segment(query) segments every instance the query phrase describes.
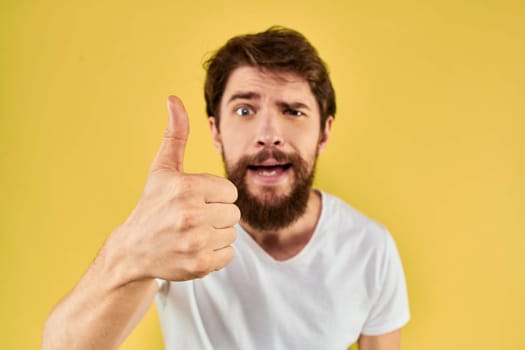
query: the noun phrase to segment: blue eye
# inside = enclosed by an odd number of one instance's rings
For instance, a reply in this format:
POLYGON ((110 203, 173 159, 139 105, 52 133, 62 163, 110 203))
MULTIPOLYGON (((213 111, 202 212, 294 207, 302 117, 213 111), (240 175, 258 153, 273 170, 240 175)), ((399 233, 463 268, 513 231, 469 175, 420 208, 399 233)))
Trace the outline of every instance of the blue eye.
POLYGON ((240 107, 235 110, 235 114, 239 115, 240 116, 248 116, 252 114, 253 114, 253 112, 251 108, 245 107, 240 107))

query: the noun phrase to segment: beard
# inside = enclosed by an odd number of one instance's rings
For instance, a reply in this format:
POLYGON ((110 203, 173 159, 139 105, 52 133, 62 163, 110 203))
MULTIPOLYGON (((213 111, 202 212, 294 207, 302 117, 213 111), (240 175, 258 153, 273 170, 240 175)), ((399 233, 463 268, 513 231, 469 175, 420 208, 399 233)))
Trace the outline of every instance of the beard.
POLYGON ((237 187, 238 197, 235 203, 241 211, 241 219, 254 229, 266 232, 279 230, 289 226, 300 218, 306 210, 315 172, 316 158, 314 158, 313 166, 309 168, 308 163, 297 154, 288 154, 276 149, 265 149, 255 155, 242 157, 235 165, 228 165, 223 155, 227 178, 237 187), (272 157, 280 164, 290 164, 288 171, 293 170, 294 176, 290 193, 281 195, 271 186, 263 186, 259 196, 254 195, 248 188, 246 181, 246 175, 250 165, 259 164, 272 157))

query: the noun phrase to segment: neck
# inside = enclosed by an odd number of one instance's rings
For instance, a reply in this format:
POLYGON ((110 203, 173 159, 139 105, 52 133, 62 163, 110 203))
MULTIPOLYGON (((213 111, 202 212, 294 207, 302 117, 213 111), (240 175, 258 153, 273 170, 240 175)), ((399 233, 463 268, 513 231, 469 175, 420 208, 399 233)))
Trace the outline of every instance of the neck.
POLYGON ((263 249, 276 260, 287 260, 298 254, 306 245, 312 236, 320 216, 322 205, 321 194, 315 190, 311 190, 308 201, 306 210, 301 217, 290 225, 282 229, 273 231, 263 231, 254 229, 247 223, 241 220, 240 224, 261 247, 263 249))

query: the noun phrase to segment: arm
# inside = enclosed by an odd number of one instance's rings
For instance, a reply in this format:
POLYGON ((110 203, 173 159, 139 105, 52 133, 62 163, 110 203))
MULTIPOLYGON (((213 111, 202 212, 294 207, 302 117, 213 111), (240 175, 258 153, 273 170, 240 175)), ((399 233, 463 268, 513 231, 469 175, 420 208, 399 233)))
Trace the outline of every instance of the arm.
POLYGON ((240 210, 233 204, 237 195, 235 186, 225 179, 205 174, 195 175, 183 173, 182 162, 188 131, 188 119, 181 102, 171 97, 168 104, 170 115, 169 123, 163 142, 150 170, 143 195, 127 220, 111 234, 92 264, 76 286, 54 309, 48 319, 44 328, 42 349, 115 349, 121 344, 146 313, 158 288, 154 278, 172 281, 183 281, 202 277, 225 266, 232 260, 234 252, 231 246, 236 236, 234 225, 240 218, 240 210))
POLYGON ((388 333, 380 335, 374 336, 370 336, 362 334, 358 340, 359 350, 400 350, 401 332, 400 328, 398 330, 388 333))
POLYGON ((154 280, 138 281, 119 286, 118 278, 110 273, 112 269, 107 267, 104 255, 101 253, 74 289, 55 308, 46 323, 44 330, 42 349, 113 349, 122 343, 143 317, 151 304, 158 287, 154 280))
POLYGON ((401 327, 407 323, 410 317, 405 279, 400 258, 395 243, 390 234, 385 236, 386 242, 380 265, 380 277, 378 279, 381 283, 377 297, 376 297, 367 320, 361 331, 362 332, 358 342, 360 350, 400 350, 401 327))

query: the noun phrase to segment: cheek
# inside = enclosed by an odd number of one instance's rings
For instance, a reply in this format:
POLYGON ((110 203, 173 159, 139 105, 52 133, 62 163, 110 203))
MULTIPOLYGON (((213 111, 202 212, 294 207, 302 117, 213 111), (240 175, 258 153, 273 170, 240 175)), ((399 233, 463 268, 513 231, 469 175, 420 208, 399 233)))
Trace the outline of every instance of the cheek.
POLYGON ((244 130, 240 128, 236 127, 234 128, 229 128, 226 132, 222 131, 222 142, 223 152, 230 154, 237 154, 243 150, 247 150, 250 144, 250 136, 254 136, 249 133, 249 130, 244 130))
POLYGON ((311 143, 307 151, 306 149, 302 152, 302 157, 308 169, 312 170, 315 164, 318 157, 318 149, 317 144, 313 145, 311 143))
POLYGON ((233 143, 231 139, 229 139, 229 140, 225 142, 223 140, 222 145, 222 156, 226 163, 232 165, 230 164, 235 164, 235 163, 239 158, 238 150, 241 149, 237 144, 237 147, 234 141, 233 143))
POLYGON ((294 144, 292 144, 293 148, 302 156, 302 158, 309 161, 314 158, 318 155, 319 146, 319 142, 318 135, 310 134, 312 135, 307 135, 303 134, 300 138, 296 137, 294 144))

